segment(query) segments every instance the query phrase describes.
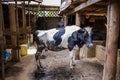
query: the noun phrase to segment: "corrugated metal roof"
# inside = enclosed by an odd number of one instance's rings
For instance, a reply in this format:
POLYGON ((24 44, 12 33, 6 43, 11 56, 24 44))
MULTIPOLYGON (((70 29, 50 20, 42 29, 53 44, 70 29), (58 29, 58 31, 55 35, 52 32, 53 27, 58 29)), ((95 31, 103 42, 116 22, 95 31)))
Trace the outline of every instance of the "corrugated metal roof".
MULTIPOLYGON (((61 0, 17 0, 17 3, 20 4, 24 1, 25 1, 25 4, 28 4, 28 1, 30 1, 30 5, 39 5, 37 4, 41 3, 41 5, 45 5, 48 6, 46 5, 53 6, 60 6, 61 2, 61 0)), ((9 4, 10 3, 11 4, 15 4, 15 0, 2 0, 2 2, 9 4)))

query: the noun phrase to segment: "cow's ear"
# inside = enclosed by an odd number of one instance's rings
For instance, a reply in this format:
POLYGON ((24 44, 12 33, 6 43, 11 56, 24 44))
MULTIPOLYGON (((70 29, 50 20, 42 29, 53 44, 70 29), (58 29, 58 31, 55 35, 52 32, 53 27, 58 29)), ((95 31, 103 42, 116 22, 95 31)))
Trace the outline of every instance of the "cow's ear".
POLYGON ((84 29, 80 29, 79 31, 78 29, 78 33, 84 33, 86 31, 84 29))

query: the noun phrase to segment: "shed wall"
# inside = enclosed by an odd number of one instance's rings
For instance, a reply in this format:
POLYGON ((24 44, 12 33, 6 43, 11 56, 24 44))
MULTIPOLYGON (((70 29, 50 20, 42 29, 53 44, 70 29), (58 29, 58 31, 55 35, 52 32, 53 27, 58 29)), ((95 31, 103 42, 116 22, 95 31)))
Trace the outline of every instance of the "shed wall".
POLYGON ((36 29, 38 29, 42 30, 47 29, 56 28, 58 23, 59 21, 60 23, 61 18, 59 17, 39 17, 37 22, 36 23, 36 29))

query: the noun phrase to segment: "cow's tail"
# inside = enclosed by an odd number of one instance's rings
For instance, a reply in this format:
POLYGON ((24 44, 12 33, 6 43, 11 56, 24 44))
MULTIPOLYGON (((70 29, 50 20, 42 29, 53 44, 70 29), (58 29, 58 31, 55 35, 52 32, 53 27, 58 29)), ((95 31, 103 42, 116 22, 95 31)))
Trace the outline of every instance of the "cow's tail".
POLYGON ((35 33, 33 33, 33 44, 35 47, 36 49, 37 47, 36 41, 37 37, 37 34, 35 33))

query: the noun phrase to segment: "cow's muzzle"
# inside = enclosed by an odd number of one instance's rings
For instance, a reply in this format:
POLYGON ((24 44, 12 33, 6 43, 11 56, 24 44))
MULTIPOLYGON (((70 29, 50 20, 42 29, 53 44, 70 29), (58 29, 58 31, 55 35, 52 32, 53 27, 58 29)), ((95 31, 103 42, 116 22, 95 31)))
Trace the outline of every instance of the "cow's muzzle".
POLYGON ((88 44, 87 47, 92 47, 93 46, 92 42, 91 44, 88 44))

